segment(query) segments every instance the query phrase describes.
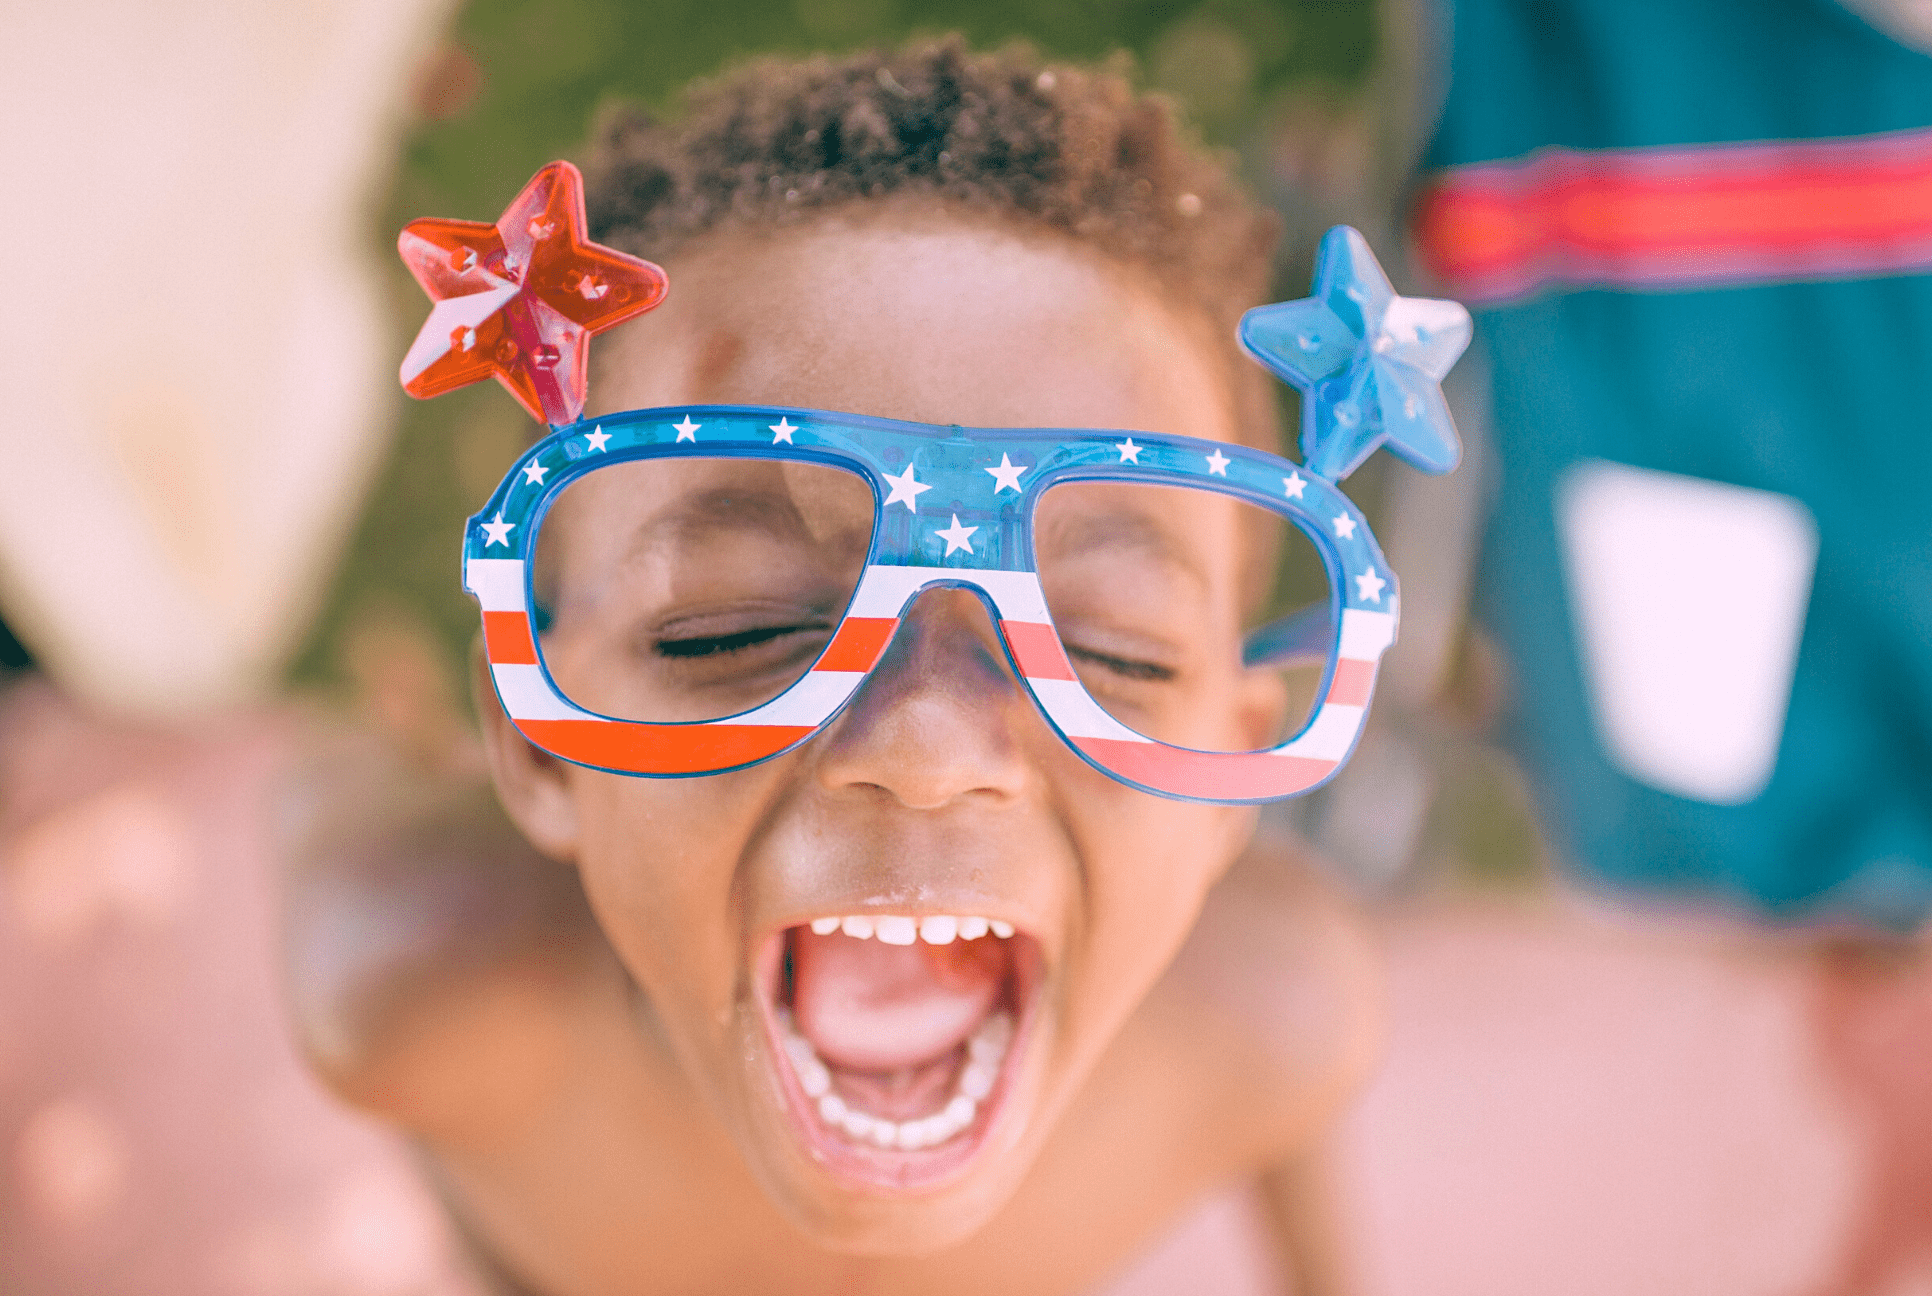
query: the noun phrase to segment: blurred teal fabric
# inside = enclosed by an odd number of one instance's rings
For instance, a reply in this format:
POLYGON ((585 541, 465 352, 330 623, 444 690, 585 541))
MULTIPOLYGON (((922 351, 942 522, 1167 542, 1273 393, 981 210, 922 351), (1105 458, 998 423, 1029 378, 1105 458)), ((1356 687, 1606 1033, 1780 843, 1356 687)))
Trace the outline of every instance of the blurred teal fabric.
MULTIPOLYGON (((1509 734, 1536 784, 1552 838, 1590 874, 1615 886, 1721 899, 1781 917, 1849 916, 1896 929, 1917 925, 1932 905, 1932 320, 1932 260, 1901 250, 1890 265, 1831 268, 1844 249, 1818 246, 1785 257, 1824 267, 1717 274, 1718 283, 1611 273, 1556 257, 1536 277, 1477 309, 1478 335, 1494 373, 1489 414, 1501 480, 1477 566, 1477 615, 1499 637, 1515 670, 1509 734), (1785 727, 1768 788, 1743 805, 1717 805, 1666 793, 1626 775, 1606 754, 1593 723, 1565 581, 1554 498, 1564 472, 1589 458, 1776 492, 1803 501, 1818 522, 1820 548, 1785 727)), ((1425 164, 1425 184, 1453 184, 1473 167, 1568 148, 1586 170, 1617 149, 1639 168, 1651 152, 1695 157, 1698 147, 1756 142, 1791 151, 1794 167, 1884 134, 1932 128, 1932 63, 1828 0, 1457 0, 1447 11, 1448 94, 1425 164)), ((1925 209, 1899 214, 1932 222, 1932 133, 1904 138, 1925 209)), ((1457 233, 1431 229, 1424 209, 1421 242, 1456 290, 1457 233)), ((1712 149, 1712 176, 1721 175, 1729 150, 1712 149)), ((1782 234, 1765 211, 1766 240, 1782 234)))

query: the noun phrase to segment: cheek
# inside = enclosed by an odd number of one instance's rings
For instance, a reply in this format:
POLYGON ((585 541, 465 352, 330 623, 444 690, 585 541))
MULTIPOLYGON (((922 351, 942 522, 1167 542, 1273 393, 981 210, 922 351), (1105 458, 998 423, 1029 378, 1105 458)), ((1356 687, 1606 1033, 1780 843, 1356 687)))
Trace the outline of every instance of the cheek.
POLYGON ((662 1012, 675 1017, 683 1005, 714 1013, 728 995, 739 963, 738 925, 734 920, 733 880, 750 816, 741 804, 751 798, 728 796, 734 775, 700 780, 647 780, 574 769, 573 778, 583 829, 578 868, 596 917, 628 972, 662 1012))
POLYGON ((1088 988, 1096 998, 1132 1006, 1161 974, 1193 928, 1205 896, 1247 840, 1255 821, 1252 809, 1192 805, 1129 792, 1130 800, 1120 800, 1094 816, 1092 834, 1088 838, 1088 988))
POLYGON ((1134 797, 1144 805, 1135 814, 1114 816, 1117 841, 1103 876, 1119 894, 1116 903, 1133 905, 1138 911, 1168 914, 1185 929, 1208 889, 1217 881, 1246 837, 1238 829, 1254 815, 1250 809, 1187 804, 1135 792, 1134 797))

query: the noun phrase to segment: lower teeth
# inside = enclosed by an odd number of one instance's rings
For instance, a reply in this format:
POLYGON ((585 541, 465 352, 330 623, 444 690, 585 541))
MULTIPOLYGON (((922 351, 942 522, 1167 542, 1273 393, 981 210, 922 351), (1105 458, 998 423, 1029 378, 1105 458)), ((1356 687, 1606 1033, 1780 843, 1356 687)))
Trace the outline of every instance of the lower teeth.
POLYGON ((820 1120, 827 1126, 841 1131, 850 1139, 888 1149, 915 1150, 944 1143, 973 1125, 979 1104, 993 1089, 1013 1033, 1012 1015, 1003 1011, 991 1013, 967 1041, 967 1060, 955 1080, 955 1092, 941 1111, 924 1117, 897 1122, 853 1109, 831 1087, 830 1070, 795 1026, 789 1010, 780 1007, 777 1014, 783 1044, 801 1088, 815 1102, 820 1120))

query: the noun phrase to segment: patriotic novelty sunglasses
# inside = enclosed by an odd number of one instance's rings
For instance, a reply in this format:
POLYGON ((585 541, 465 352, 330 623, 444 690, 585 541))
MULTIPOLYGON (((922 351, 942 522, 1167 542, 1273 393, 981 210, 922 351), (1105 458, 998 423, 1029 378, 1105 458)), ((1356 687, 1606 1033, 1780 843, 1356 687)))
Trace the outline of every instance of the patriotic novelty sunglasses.
POLYGON ((883 656, 911 602, 930 588, 964 589, 987 606, 1008 662, 1053 730, 1090 764, 1123 783, 1162 796, 1220 804, 1260 803, 1309 791, 1335 774, 1360 736, 1380 656, 1397 634, 1397 587, 1365 520, 1336 484, 1382 444, 1426 472, 1453 469, 1460 447, 1437 385, 1470 339, 1469 315, 1456 303, 1396 297, 1360 234, 1340 226, 1323 239, 1314 298, 1249 311, 1239 333, 1248 352, 1303 391, 1302 464, 1235 445, 1135 431, 942 427, 805 409, 725 406, 641 410, 582 420, 588 337, 656 306, 667 284, 658 266, 584 241, 581 179, 571 165, 551 163, 495 224, 418 220, 401 237, 402 255, 436 305, 402 366, 405 390, 425 398, 493 375, 553 431, 521 457, 465 531, 464 585, 481 603, 488 662, 504 712, 531 743, 572 763, 649 778, 706 775, 742 768, 792 749, 835 719, 883 656), (1257 547, 1280 562, 1272 589, 1237 589, 1243 564, 1224 555, 1257 547))

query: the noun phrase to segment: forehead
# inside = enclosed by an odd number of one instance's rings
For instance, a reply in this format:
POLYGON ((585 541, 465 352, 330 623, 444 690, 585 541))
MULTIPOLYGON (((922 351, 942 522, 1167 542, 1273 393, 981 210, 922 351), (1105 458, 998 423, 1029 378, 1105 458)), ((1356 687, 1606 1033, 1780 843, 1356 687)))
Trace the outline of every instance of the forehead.
POLYGON ((1235 440, 1231 392, 1206 326, 1168 302, 1151 275, 1057 235, 1025 233, 928 209, 887 205, 855 221, 831 217, 789 231, 721 232, 669 263, 671 294, 659 310, 602 341, 592 394, 595 412, 685 403, 745 403, 794 405, 944 424, 1118 428, 1235 440))
MULTIPOLYGON (((648 554, 685 563, 692 553, 726 547, 726 537, 758 537, 796 548, 838 551, 871 533, 876 501, 856 474, 815 463, 697 457, 612 463, 569 485, 542 524, 540 562, 569 554, 602 565, 619 565, 648 554)), ((1034 517, 1035 552, 1043 564, 1125 556, 1136 562, 1171 568, 1205 588, 1217 584, 1215 555, 1234 549, 1238 506, 1227 496, 1166 486, 1082 481, 1054 487, 1045 494, 1034 517)))

